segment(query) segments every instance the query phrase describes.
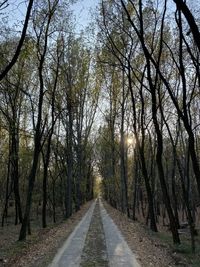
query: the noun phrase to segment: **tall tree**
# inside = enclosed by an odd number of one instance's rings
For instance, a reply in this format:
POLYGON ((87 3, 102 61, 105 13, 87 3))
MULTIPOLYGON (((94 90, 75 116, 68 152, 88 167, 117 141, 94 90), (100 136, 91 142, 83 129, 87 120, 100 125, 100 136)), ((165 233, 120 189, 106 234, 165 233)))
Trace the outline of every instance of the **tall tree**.
POLYGON ((38 103, 37 120, 35 125, 34 134, 34 145, 33 160, 31 169, 29 174, 28 183, 27 196, 24 215, 20 232, 19 240, 24 240, 26 237, 26 231, 29 223, 32 200, 32 196, 35 182, 36 173, 38 165, 39 157, 41 150, 41 142, 45 125, 43 125, 42 116, 43 107, 44 93, 45 88, 43 75, 44 67, 48 46, 48 42, 50 27, 54 13, 55 13, 58 3, 58 1, 56 0, 52 2, 48 1, 47 6, 44 6, 42 10, 36 10, 34 24, 34 28, 36 36, 36 42, 38 61, 38 67, 39 89, 39 96, 38 103), (41 21, 43 26, 41 27, 40 25, 41 21), (39 18, 43 21, 38 20, 39 18))

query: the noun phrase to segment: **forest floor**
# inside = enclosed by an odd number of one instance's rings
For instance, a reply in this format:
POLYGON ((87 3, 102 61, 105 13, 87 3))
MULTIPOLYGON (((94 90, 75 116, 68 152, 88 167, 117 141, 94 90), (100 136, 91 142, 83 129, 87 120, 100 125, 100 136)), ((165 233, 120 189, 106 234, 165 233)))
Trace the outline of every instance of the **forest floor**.
MULTIPOLYGON (((23 242, 16 241, 19 233, 19 227, 13 226, 5 226, 5 228, 0 228, 0 266, 13 267, 47 267, 52 260, 57 251, 62 245, 67 238, 84 215, 92 203, 90 202, 81 207, 80 211, 72 215, 72 217, 64 222, 44 229, 38 229, 34 231, 32 235, 28 237, 27 241, 23 242)), ((197 244, 197 251, 195 255, 190 253, 190 245, 187 237, 182 237, 183 241, 183 244, 179 246, 173 246, 170 233, 165 231, 155 234, 148 230, 146 226, 137 222, 133 222, 120 212, 112 208, 111 206, 104 202, 104 206, 109 214, 124 236, 129 246, 137 256, 138 261, 140 262, 142 267, 153 266, 159 267, 190 266, 195 267, 200 266, 200 244, 197 244)), ((200 241, 198 236, 198 242, 200 241)))
POLYGON ((18 238, 20 227, 18 226, 5 226, 4 228, 0 228, 0 267, 43 267, 48 266, 53 259, 55 255, 58 250, 63 244, 78 223, 90 207, 91 203, 90 201, 81 207, 81 210, 74 214, 68 219, 61 223, 51 225, 44 229, 32 228, 32 235, 27 237, 27 240, 23 242, 21 241, 16 241, 18 238))
POLYGON ((122 233, 126 240, 130 248, 135 252, 138 257, 137 258, 141 263, 141 267, 148 267, 152 266, 157 267, 172 267, 176 266, 189 267, 200 267, 200 238, 198 235, 196 242, 197 249, 195 255, 191 253, 190 240, 189 235, 181 235, 181 245, 174 246, 172 242, 171 232, 162 229, 159 233, 154 233, 148 229, 145 225, 138 222, 133 221, 119 211, 111 207, 111 206, 104 202, 104 206, 111 217, 122 233))

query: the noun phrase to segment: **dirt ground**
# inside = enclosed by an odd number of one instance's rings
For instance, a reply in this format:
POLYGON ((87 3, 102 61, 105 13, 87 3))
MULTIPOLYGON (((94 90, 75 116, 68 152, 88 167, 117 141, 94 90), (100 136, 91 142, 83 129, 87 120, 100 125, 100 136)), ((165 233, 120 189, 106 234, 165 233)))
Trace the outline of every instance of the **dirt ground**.
POLYGON ((138 222, 134 222, 130 219, 129 219, 119 211, 111 207, 111 206, 104 202, 104 206, 111 217, 115 223, 121 231, 127 242, 132 251, 137 255, 137 259, 140 263, 142 267, 152 267, 150 266, 159 267, 189 266, 184 259, 176 253, 171 250, 167 244, 161 242, 156 238, 154 238, 146 227, 138 222))
POLYGON ((29 236, 25 242, 16 241, 18 237, 20 226, 6 226, 0 229, 0 267, 43 267, 47 266, 52 260, 57 251, 62 245, 67 238, 74 229, 79 222, 90 206, 92 202, 88 202, 88 203, 82 206, 80 211, 74 214, 67 220, 60 224, 56 225, 43 229, 35 230, 31 236, 29 236))

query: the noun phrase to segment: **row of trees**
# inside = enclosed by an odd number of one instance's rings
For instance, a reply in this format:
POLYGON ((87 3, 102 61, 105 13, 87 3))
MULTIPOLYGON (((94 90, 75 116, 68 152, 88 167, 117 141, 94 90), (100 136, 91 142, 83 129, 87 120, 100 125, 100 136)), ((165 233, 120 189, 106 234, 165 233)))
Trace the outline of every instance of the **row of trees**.
POLYGON ((152 230, 156 232, 161 213, 164 221, 165 213, 172 233, 174 243, 180 243, 178 230, 181 222, 181 212, 185 214, 190 227, 192 247, 195 251, 195 239, 200 191, 199 141, 199 91, 200 81, 199 58, 199 30, 197 21, 184 1, 180 0, 169 1, 165 0, 155 3, 151 1, 113 0, 101 0, 97 22, 98 26, 97 45, 95 52, 87 45, 83 34, 75 36, 73 23, 69 8, 73 1, 41 0, 29 4, 22 36, 18 38, 8 31, 2 36, 0 45, 1 61, 0 66, 1 72, 0 97, 1 173, 0 177, 2 221, 2 227, 10 212, 9 203, 14 199, 15 215, 15 224, 22 223, 19 240, 26 239, 27 228, 30 232, 31 211, 41 205, 43 227, 47 226, 47 208, 52 212, 54 222, 59 211, 63 212, 67 218, 75 211, 79 209, 81 204, 93 197, 94 166, 98 168, 103 180, 103 190, 105 198, 115 207, 120 209, 135 220, 141 213, 152 230), (104 114, 104 123, 99 129, 97 140, 92 135, 92 128, 97 109, 104 114), (98 106, 99 97, 103 104, 98 106))
POLYGON ((199 87, 200 83, 199 62, 199 32, 197 21, 184 1, 160 1, 155 3, 151 1, 133 0, 108 1, 104 0, 102 4, 98 21, 99 31, 99 50, 98 61, 101 65, 102 75, 104 79, 104 96, 107 100, 104 124, 99 131, 97 150, 99 169, 103 179, 104 197, 113 205, 134 219, 139 216, 136 208, 140 205, 147 222, 153 231, 157 231, 158 219, 162 209, 163 217, 166 211, 174 243, 180 243, 178 229, 180 228, 181 210, 185 212, 190 228, 193 252, 195 248, 195 227, 197 211, 199 205, 200 189, 199 134, 199 87), (144 202, 148 204, 145 211, 144 202), (130 146, 130 135, 133 140, 130 146))
POLYGON ((52 214, 52 219, 54 223, 61 212, 67 219, 74 211, 78 211, 83 203, 93 198, 93 184, 94 180, 93 165, 93 141, 91 133, 96 112, 99 95, 100 82, 96 80, 94 59, 93 55, 86 44, 83 32, 80 36, 76 36, 72 15, 70 11, 70 6, 73 1, 41 0, 33 3, 28 29, 16 62, 8 72, 4 75, 5 66, 9 66, 9 62, 11 62, 21 39, 13 35, 11 31, 7 31, 6 36, 2 36, 0 46, 1 59, 0 68, 3 76, 0 86, 0 139, 1 155, 0 196, 2 227, 14 209, 10 206, 14 203, 15 216, 14 224, 21 223, 19 240, 25 239, 27 232, 31 233, 30 222, 35 215, 34 209, 41 215, 42 226, 47 227, 47 210, 52 214))

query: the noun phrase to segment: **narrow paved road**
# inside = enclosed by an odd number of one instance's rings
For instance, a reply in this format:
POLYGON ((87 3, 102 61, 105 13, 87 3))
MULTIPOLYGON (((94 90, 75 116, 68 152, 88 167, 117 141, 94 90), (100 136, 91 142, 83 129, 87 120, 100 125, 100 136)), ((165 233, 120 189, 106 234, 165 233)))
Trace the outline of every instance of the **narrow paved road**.
POLYGON ((59 250, 52 263, 49 267, 140 267, 140 266, 135 257, 117 227, 104 208, 102 203, 99 199, 92 204, 90 208, 81 221, 77 226, 73 232, 66 241, 62 248, 59 250))

